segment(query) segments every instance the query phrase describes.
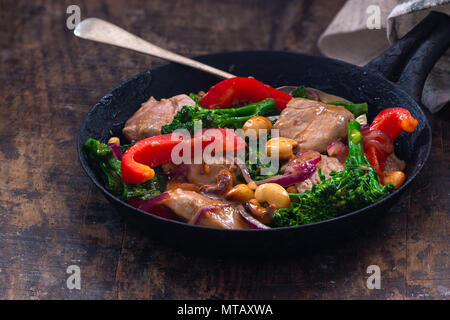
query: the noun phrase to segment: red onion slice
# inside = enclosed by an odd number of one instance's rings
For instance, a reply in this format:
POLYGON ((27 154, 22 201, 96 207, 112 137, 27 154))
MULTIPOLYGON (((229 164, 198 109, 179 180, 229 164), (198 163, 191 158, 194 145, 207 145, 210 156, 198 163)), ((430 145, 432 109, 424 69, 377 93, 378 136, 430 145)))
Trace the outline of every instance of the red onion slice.
POLYGON ((242 218, 243 218, 252 229, 260 230, 265 229, 270 229, 270 228, 259 221, 250 214, 244 210, 240 209, 237 209, 242 218))
POLYGON ((110 147, 114 154, 116 156, 118 160, 122 160, 122 153, 120 147, 115 143, 111 143, 107 145, 110 147))
POLYGON ((319 157, 302 163, 297 165, 292 166, 292 174, 274 176, 264 180, 258 181, 256 183, 258 186, 267 183, 274 183, 278 184, 283 187, 286 187, 303 181, 311 177, 317 169, 316 164, 320 162, 321 158, 319 157))
POLYGON ((146 211, 150 210, 153 206, 157 205, 163 201, 169 199, 170 197, 169 193, 165 192, 151 199, 147 200, 142 204, 139 207, 140 210, 146 211))
POLYGON ((294 173, 301 173, 305 171, 309 170, 310 167, 315 167, 321 160, 321 156, 319 155, 318 157, 305 161, 299 164, 295 164, 290 167, 291 172, 294 173))
MULTIPOLYGON (((169 220, 182 221, 175 213, 168 208, 160 204, 155 204, 151 203, 150 207, 147 202, 156 202, 159 200, 152 200, 161 196, 157 196, 157 197, 148 200, 134 199, 129 199, 128 202, 130 205, 134 207, 142 210, 153 215, 168 219, 169 220)), ((166 199, 166 196, 161 197, 166 199)), ((162 201, 160 197, 159 199, 161 201, 162 201)))
POLYGON ((365 124, 360 126, 360 130, 363 135, 368 133, 370 130, 370 126, 369 124, 365 124))
POLYGON ((284 174, 293 173, 296 171, 292 168, 297 165, 305 162, 311 160, 317 161, 317 163, 320 162, 321 158, 320 152, 309 150, 297 153, 294 158, 287 163, 284 170, 284 174))

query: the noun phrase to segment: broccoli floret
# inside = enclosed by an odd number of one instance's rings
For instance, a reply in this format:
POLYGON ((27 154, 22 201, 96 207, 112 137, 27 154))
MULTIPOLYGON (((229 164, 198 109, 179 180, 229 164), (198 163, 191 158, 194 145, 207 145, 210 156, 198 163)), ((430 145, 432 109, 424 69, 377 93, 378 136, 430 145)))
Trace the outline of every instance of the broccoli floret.
POLYGON ((338 101, 334 102, 327 102, 327 104, 342 106, 343 106, 353 114, 355 118, 356 118, 361 115, 369 113, 368 112, 368 105, 366 102, 360 103, 352 103, 341 101, 338 101))
MULTIPOLYGON (((256 181, 263 180, 276 175, 281 174, 279 166, 276 168, 272 166, 271 162, 266 163, 262 163, 261 159, 268 156, 263 152, 265 151, 260 151, 260 142, 255 145, 248 143, 245 152, 245 163, 248 170, 251 178, 256 181), (254 162, 250 160, 250 154, 255 154, 256 158, 254 162), (264 175, 260 171, 264 168, 268 169, 264 175)), ((271 138, 271 135, 269 133, 266 138, 268 142, 271 138)))
POLYGON ((160 194, 165 191, 166 185, 166 180, 164 175, 159 174, 155 174, 155 177, 142 184, 136 184, 132 185, 123 183, 123 190, 120 196, 124 199, 129 199, 134 198, 146 200, 146 199, 150 199, 160 194))
POLYGON ((304 224, 317 222, 335 217, 361 208, 374 203, 385 197, 392 192, 395 188, 392 184, 382 185, 375 168, 373 168, 364 153, 362 143, 362 138, 360 130, 360 125, 357 121, 353 121, 348 124, 348 133, 349 155, 346 160, 346 168, 342 171, 338 172, 334 171, 330 173, 330 178, 326 179, 321 175, 321 183, 313 185, 312 189, 307 190, 303 193, 289 193, 292 200, 290 207, 278 210, 274 217, 273 225, 278 227, 287 226, 294 226, 304 224))
POLYGON ((201 96, 199 94, 191 93, 190 92, 189 97, 193 100, 194 100, 195 103, 199 105, 199 101, 201 98, 201 96))
POLYGON ((121 144, 120 149, 122 153, 122 154, 126 152, 125 151, 136 143, 138 141, 134 141, 134 142, 129 143, 131 144, 122 145, 121 144))
POLYGON ((199 122, 203 128, 241 128, 247 120, 254 116, 263 115, 273 115, 279 113, 275 101, 271 99, 267 99, 260 102, 237 108, 217 109, 207 109, 202 107, 197 103, 195 107, 185 106, 180 109, 170 124, 162 126, 161 133, 166 134, 171 133, 178 129, 187 129, 192 135, 194 132, 194 126, 195 122, 199 122))
POLYGON ((292 97, 296 98, 300 97, 301 98, 310 99, 306 92, 306 87, 303 85, 301 85, 291 92, 292 97))
POLYGON ((106 144, 99 141, 95 139, 89 138, 85 144, 85 148, 95 157, 98 159, 105 160, 112 155, 112 149, 106 144))

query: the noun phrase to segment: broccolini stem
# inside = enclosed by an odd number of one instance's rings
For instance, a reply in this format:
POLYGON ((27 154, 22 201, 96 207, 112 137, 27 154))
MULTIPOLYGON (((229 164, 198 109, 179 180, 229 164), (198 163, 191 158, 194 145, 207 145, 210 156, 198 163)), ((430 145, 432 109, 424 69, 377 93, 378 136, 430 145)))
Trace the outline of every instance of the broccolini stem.
MULTIPOLYGON (((235 108, 229 113, 224 113, 218 116, 218 120, 220 127, 224 127, 231 126, 237 128, 239 128, 243 126, 245 122, 254 116, 265 115, 277 111, 276 105, 275 101, 271 99, 267 99, 257 103, 252 104, 239 108, 235 108)), ((220 109, 223 110, 232 110, 230 109, 220 109)))
POLYGON ((358 166, 367 166, 371 167, 371 165, 364 153, 362 141, 362 135, 360 129, 360 123, 356 121, 352 121, 348 123, 347 132, 348 130, 348 137, 349 155, 347 158, 347 165, 358 166))
POLYGON ((111 169, 115 172, 118 177, 121 177, 121 161, 115 157, 110 157, 107 162, 111 169))
POLYGON ((376 170, 371 164, 366 156, 364 152, 362 140, 362 135, 360 130, 360 126, 359 122, 355 121, 348 122, 348 136, 349 156, 347 157, 346 164, 347 166, 360 167, 366 167, 368 176, 372 179, 369 180, 373 187, 382 188, 378 174, 376 170))
POLYGON ((244 106, 236 108, 212 109, 207 109, 217 116, 222 115, 227 115, 231 117, 251 117, 257 115, 261 115, 269 113, 277 110, 275 101, 272 99, 267 99, 262 101, 244 106))
POLYGON ((327 102, 327 104, 334 105, 343 106, 347 109, 353 114, 355 118, 368 112, 368 105, 366 102, 362 103, 355 104, 342 101, 339 101, 335 102, 327 102))
POLYGON ((268 99, 255 103, 239 108, 237 108, 235 116, 241 117, 242 116, 247 116, 264 115, 277 110, 275 101, 272 99, 268 99))
POLYGON ((121 193, 122 191, 122 181, 108 170, 106 163, 102 162, 99 162, 99 165, 104 175, 107 185, 107 189, 117 195, 121 193))

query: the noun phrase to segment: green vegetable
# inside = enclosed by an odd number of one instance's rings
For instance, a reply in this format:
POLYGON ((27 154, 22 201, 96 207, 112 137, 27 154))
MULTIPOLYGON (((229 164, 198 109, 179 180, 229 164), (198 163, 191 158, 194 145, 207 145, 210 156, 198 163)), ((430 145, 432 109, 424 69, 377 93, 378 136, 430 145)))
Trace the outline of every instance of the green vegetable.
POLYGON ((271 165, 271 163, 263 164, 259 163, 249 163, 249 160, 246 160, 246 165, 249 170, 249 173, 252 179, 256 181, 267 179, 278 174, 282 174, 276 168, 271 165), (268 168, 270 173, 268 174, 262 175, 261 173, 261 169, 264 168, 268 168))
POLYGON ((196 104, 199 104, 199 101, 201 98, 199 94, 191 93, 190 92, 189 97, 193 100, 194 100, 196 104))
POLYGON ((319 168, 319 175, 321 180, 321 184, 314 184, 312 189, 308 190, 303 193, 289 193, 292 201, 289 208, 279 209, 274 217, 274 225, 279 227, 286 226, 294 226, 317 222, 335 217, 364 207, 374 203, 382 199, 392 192, 395 188, 391 183, 385 186, 381 185, 377 172, 370 164, 364 153, 362 143, 362 138, 360 130, 360 125, 357 121, 353 121, 348 124, 348 133, 349 155, 346 160, 346 168, 340 172, 331 171, 329 180, 324 177, 319 168))
POLYGON ((112 155, 112 151, 110 147, 106 144, 94 139, 90 138, 91 139, 88 139, 85 145, 85 148, 94 156, 98 159, 106 159, 112 155))
POLYGON ((155 174, 154 178, 142 184, 136 184, 132 185, 126 184, 122 182, 123 186, 123 190, 121 196, 124 199, 128 199, 135 198, 147 200, 152 198, 160 194, 165 191, 166 187, 166 180, 164 175, 160 174, 155 174))
POLYGON ((120 146, 120 151, 121 149, 122 154, 129 148, 134 145, 137 141, 135 141, 129 144, 123 145, 120 146))
MULTIPOLYGON (((133 198, 144 199, 150 199, 160 194, 165 191, 166 185, 165 177, 157 173, 154 178, 142 184, 134 184, 132 185, 124 183, 121 179, 121 175, 120 170, 121 166, 121 162, 114 154, 108 145, 97 140, 90 138, 85 145, 86 149, 91 153, 97 162, 103 174, 103 177, 106 187, 110 192, 124 200, 127 200, 133 198)), ((132 145, 135 143, 122 146, 121 148, 123 152, 132 145)))
POLYGON ((366 102, 362 103, 357 103, 357 104, 341 101, 338 101, 334 102, 327 102, 327 104, 334 105, 343 106, 353 114, 355 118, 368 112, 368 105, 366 102))
POLYGON ((198 103, 195 107, 187 106, 182 107, 175 116, 171 124, 162 126, 161 134, 167 134, 179 129, 186 129, 192 134, 194 131, 194 126, 195 122, 201 122, 201 126, 204 128, 241 128, 245 122, 253 116, 264 115, 271 115, 276 114, 280 111, 276 107, 275 101, 271 99, 267 99, 262 101, 245 106, 236 108, 216 109, 208 109, 201 107, 198 103))
MULTIPOLYGON (((262 163, 261 159, 267 156, 264 151, 260 152, 259 148, 261 144, 259 142, 254 145, 251 143, 247 143, 247 146, 245 150, 245 163, 251 177, 254 181, 263 180, 278 174, 281 174, 279 166, 278 168, 272 167, 271 162, 266 163, 262 163), (257 160, 250 163, 250 154, 256 154, 256 159, 251 160, 257 160), (262 176, 261 169, 266 168, 270 169, 265 173, 271 172, 262 176)), ((269 133, 267 136, 267 141, 271 139, 271 135, 269 133)))
POLYGON ((310 99, 310 98, 306 93, 306 87, 303 85, 301 85, 291 92, 292 97, 297 98, 301 98, 310 99))
POLYGON ((101 169, 104 175, 104 181, 106 185, 106 188, 112 193, 116 195, 120 195, 122 192, 122 188, 123 188, 122 184, 120 180, 110 169, 105 162, 99 162, 100 169, 101 169))

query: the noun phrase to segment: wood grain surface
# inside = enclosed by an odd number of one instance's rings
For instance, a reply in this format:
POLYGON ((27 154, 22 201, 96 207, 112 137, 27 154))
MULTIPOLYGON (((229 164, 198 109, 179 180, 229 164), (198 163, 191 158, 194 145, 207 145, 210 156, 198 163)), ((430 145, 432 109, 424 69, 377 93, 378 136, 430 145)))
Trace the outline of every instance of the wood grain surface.
POLYGON ((357 299, 450 299, 449 234, 450 144, 449 105, 439 114, 429 115, 433 130, 433 145, 430 158, 424 169, 388 216, 363 237, 357 240, 307 256, 299 252, 295 257, 272 260, 214 259, 190 255, 150 239, 123 222, 84 173, 77 160, 76 138, 79 127, 91 106, 113 87, 134 75, 163 62, 156 59, 121 49, 78 39, 66 27, 66 7, 71 4, 80 5, 82 18, 94 16, 108 20, 161 46, 189 56, 222 51, 253 49, 278 49, 317 54, 316 40, 345 1, 299 1, 295 0, 271 1, 249 0, 214 1, 198 0, 106 1, 34 1, 0 0, 0 298, 7 299, 357 299), (66 287, 67 269, 71 264, 81 267, 81 290, 71 290, 66 287), (381 269, 381 289, 369 290, 366 286, 368 265, 378 265, 381 269))

